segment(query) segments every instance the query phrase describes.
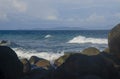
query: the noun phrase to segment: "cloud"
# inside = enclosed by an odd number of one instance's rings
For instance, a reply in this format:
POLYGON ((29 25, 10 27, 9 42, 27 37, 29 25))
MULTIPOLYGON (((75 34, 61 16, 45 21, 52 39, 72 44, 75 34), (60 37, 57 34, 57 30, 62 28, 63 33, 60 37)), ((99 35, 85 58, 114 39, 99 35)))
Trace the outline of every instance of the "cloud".
POLYGON ((7 15, 3 13, 0 13, 0 21, 4 21, 8 20, 7 15))
POLYGON ((105 17, 101 15, 96 15, 98 14, 94 13, 93 14, 89 16, 86 20, 87 22, 92 23, 90 22, 95 23, 100 23, 105 22, 105 17))
POLYGON ((25 12, 27 9, 27 4, 26 6, 25 2, 18 0, 12 0, 13 7, 20 12, 25 12))
POLYGON ((25 25, 26 27, 28 22, 28 26, 29 28, 32 23, 34 27, 35 25, 40 24, 37 26, 42 26, 42 25, 47 24, 59 24, 59 27, 62 23, 63 25, 61 26, 67 26, 65 25, 72 26, 86 26, 104 24, 108 25, 112 25, 112 23, 118 22, 120 17, 120 11, 119 9, 120 5, 120 0, 0 0, 0 21, 9 21, 10 24, 13 24, 17 22, 19 23, 20 22, 24 24, 22 25, 27 24, 25 25), (106 21, 110 21, 111 22, 106 22, 106 21), (115 14, 114 16, 112 15, 115 14))
POLYGON ((8 17, 13 17, 16 16, 13 14, 18 14, 22 13, 26 11, 27 7, 24 1, 22 0, 0 0, 0 17, 1 21, 5 21, 11 18, 8 17), (14 15, 14 16, 10 16, 13 15, 14 15))

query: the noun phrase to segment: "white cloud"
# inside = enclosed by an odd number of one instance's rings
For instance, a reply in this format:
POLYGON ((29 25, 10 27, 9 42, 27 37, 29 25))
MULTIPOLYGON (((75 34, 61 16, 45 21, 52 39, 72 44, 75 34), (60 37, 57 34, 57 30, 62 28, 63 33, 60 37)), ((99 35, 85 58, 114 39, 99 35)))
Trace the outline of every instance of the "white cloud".
POLYGON ((95 13, 91 15, 86 19, 86 22, 92 23, 90 22, 94 23, 98 23, 105 22, 105 17, 101 15, 98 15, 95 13))
POLYGON ((9 17, 7 16, 13 17, 15 17, 10 15, 12 15, 25 12, 27 8, 27 7, 24 1, 22 0, 0 0, 0 19, 5 21, 9 19, 9 17))
POLYGON ((17 10, 21 12, 25 12, 27 9, 27 4, 26 6, 25 2, 18 0, 12 0, 13 7, 17 10))

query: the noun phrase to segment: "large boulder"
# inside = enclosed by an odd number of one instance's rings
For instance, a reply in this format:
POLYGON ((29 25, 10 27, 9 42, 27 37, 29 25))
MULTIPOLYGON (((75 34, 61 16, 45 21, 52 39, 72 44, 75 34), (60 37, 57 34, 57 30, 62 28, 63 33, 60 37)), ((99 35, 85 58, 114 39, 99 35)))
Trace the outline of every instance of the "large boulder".
POLYGON ((81 79, 103 79, 99 77, 100 76, 92 75, 86 75, 80 78, 81 79))
POLYGON ((108 42, 110 53, 112 53, 116 58, 120 59, 120 24, 116 25, 109 33, 108 38, 108 42))
POLYGON ((89 47, 89 48, 84 49, 81 53, 89 56, 94 55, 98 55, 100 52, 97 48, 93 47, 89 47))
POLYGON ((29 61, 25 58, 19 60, 22 62, 23 66, 23 70, 24 74, 26 74, 30 73, 31 69, 31 65, 29 61))
POLYGON ((116 69, 115 67, 114 69, 113 63, 109 61, 108 61, 103 57, 100 55, 89 56, 81 54, 74 54, 72 55, 60 66, 55 70, 54 75, 54 79, 81 79, 82 76, 89 75, 95 75, 103 79, 117 79, 118 75, 118 73, 116 69))
POLYGON ((19 79, 23 74, 23 66, 19 59, 18 58, 15 52, 10 48, 6 46, 0 46, 0 76, 2 73, 2 77, 5 77, 2 79, 19 79))

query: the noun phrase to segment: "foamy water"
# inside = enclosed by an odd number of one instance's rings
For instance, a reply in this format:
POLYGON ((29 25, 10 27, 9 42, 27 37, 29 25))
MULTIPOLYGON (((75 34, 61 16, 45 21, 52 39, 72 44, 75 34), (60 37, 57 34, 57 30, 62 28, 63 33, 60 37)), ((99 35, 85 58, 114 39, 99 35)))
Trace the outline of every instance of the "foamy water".
POLYGON ((107 39, 101 38, 91 38, 79 35, 79 36, 74 37, 72 40, 68 41, 68 43, 79 43, 77 44, 82 43, 86 43, 99 44, 108 44, 108 43, 107 39))
POLYGON ((57 53, 49 52, 38 52, 34 50, 27 50, 20 48, 13 48, 13 49, 16 53, 18 56, 18 57, 23 58, 27 58, 28 59, 32 56, 37 56, 37 57, 46 59, 52 62, 56 59, 65 54, 64 53, 64 52, 57 53))

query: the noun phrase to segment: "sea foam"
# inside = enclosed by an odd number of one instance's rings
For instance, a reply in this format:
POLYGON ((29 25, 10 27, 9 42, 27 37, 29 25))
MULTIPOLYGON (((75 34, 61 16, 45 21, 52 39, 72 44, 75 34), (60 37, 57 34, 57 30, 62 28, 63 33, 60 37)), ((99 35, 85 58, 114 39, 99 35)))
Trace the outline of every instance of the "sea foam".
POLYGON ((94 38, 88 37, 88 38, 84 36, 79 35, 79 36, 74 37, 73 39, 67 42, 68 43, 78 43, 78 44, 82 43, 86 43, 99 44, 108 44, 108 43, 107 39, 103 38, 94 38))
POLYGON ((54 60, 58 58, 63 55, 64 55, 64 52, 59 53, 45 52, 38 52, 34 50, 28 50, 21 48, 12 48, 16 53, 17 54, 19 58, 25 58, 29 59, 31 56, 35 56, 46 59, 52 62, 54 62, 54 60))

